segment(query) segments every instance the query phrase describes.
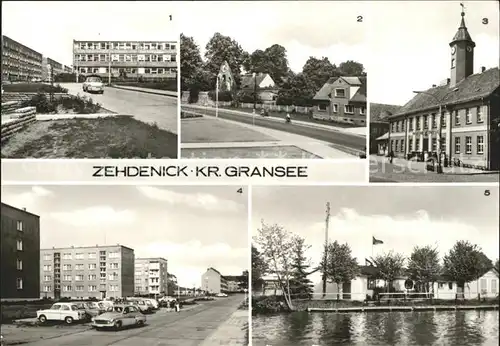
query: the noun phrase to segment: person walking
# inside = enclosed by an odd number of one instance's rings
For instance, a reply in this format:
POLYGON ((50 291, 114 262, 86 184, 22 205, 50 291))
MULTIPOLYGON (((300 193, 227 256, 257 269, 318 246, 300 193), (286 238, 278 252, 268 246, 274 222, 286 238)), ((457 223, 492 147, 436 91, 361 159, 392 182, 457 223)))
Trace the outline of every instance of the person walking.
POLYGON ((180 304, 178 300, 176 300, 175 303, 175 308, 176 312, 180 312, 180 304))

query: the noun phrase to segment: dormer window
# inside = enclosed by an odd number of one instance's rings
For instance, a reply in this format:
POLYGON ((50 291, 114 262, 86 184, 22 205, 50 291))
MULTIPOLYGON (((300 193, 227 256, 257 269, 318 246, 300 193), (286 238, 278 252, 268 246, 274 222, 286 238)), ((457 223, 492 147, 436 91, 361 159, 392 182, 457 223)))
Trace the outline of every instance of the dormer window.
POLYGON ((340 89, 335 89, 335 97, 337 97, 344 98, 345 96, 345 89, 339 88, 340 89))

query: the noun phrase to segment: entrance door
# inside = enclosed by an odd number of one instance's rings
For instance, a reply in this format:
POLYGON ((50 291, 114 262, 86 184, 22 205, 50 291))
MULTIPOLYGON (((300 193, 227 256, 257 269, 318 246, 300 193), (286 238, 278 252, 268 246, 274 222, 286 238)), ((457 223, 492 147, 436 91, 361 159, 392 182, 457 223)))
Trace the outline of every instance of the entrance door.
POLYGON ((423 138, 423 143, 422 152, 430 151, 429 150, 429 138, 423 138))
POLYGON ((100 292, 101 296, 101 300, 104 300, 106 297, 106 291, 102 291, 100 292))
POLYGON ((342 299, 346 300, 350 300, 351 298, 351 282, 347 282, 349 283, 343 283, 342 286, 342 299))

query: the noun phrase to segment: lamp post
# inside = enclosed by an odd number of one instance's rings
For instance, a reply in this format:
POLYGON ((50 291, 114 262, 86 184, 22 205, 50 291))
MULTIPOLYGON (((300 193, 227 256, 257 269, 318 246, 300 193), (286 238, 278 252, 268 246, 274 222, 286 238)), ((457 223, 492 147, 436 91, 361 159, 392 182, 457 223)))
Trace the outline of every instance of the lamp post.
POLYGON ((454 89, 444 95, 441 99, 437 98, 434 94, 424 91, 413 91, 414 93, 419 94, 423 94, 428 95, 432 97, 438 102, 439 108, 438 112, 439 116, 439 120, 437 125, 438 127, 438 142, 437 146, 438 164, 436 171, 436 173, 441 174, 443 173, 442 160, 441 158, 442 154, 441 146, 442 128, 442 111, 443 101, 450 93, 458 91, 458 88, 454 88, 454 89))
POLYGON ((108 42, 108 85, 111 85, 111 42, 108 42))
POLYGON ((216 119, 218 116, 218 99, 219 89, 219 85, 220 73, 219 73, 216 78, 216 96, 215 94, 216 98, 216 119))
POLYGON ((256 106, 257 92, 257 86, 256 79, 257 75, 255 72, 251 75, 253 76, 254 84, 254 97, 253 114, 253 125, 255 125, 256 106))

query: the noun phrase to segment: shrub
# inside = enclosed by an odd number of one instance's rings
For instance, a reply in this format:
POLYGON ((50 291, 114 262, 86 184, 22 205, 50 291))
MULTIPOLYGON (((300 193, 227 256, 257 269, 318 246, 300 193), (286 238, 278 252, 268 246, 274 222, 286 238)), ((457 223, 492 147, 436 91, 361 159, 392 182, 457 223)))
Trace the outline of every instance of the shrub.
MULTIPOLYGON (((228 102, 233 101, 233 96, 231 92, 229 91, 219 91, 218 96, 218 101, 223 102, 228 102)), ((210 91, 208 94, 209 98, 214 101, 216 100, 216 92, 214 91, 210 91)))
POLYGON ((39 93, 35 95, 29 100, 22 102, 21 106, 26 107, 31 106, 36 108, 37 113, 51 113, 56 111, 56 104, 49 101, 46 95, 42 93, 39 93))

